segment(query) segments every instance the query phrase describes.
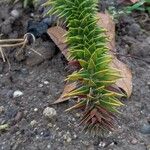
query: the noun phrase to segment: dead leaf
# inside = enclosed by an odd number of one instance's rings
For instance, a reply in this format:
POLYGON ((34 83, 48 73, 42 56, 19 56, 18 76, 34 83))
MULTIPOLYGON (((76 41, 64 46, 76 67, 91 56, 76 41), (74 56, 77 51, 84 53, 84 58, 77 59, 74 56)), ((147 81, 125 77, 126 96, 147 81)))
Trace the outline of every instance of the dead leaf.
POLYGON ((66 98, 63 96, 67 94, 65 93, 68 93, 72 91, 77 87, 77 83, 75 82, 71 83, 67 83, 64 88, 63 92, 59 98, 59 99, 56 100, 53 104, 61 103, 68 100, 70 98, 66 98))
POLYGON ((111 53, 111 51, 116 52, 115 43, 115 24, 112 18, 108 13, 102 14, 103 13, 98 13, 97 16, 99 20, 98 23, 99 26, 104 28, 108 31, 106 31, 106 35, 108 36, 109 40, 108 46, 110 50, 110 54, 113 56, 113 60, 111 64, 111 67, 115 68, 121 71, 119 72, 122 77, 122 78, 117 80, 116 84, 117 86, 125 91, 128 97, 130 97, 132 92, 132 76, 131 71, 126 64, 125 64, 117 59, 116 56, 113 55, 113 53, 111 53))
POLYGON ((57 46, 61 51, 62 53, 66 58, 67 60, 68 56, 68 47, 66 43, 65 44, 65 39, 64 35, 65 35, 67 31, 64 29, 58 26, 53 27, 49 28, 47 32, 51 38, 57 46))
POLYGON ((103 14, 105 13, 98 13, 97 15, 98 21, 98 25, 103 28, 106 29, 106 34, 109 39, 109 41, 108 46, 110 50, 115 51, 115 24, 111 16, 107 13, 103 14))
MULTIPOLYGON (((120 70, 120 74, 123 78, 117 80, 116 84, 117 86, 125 91, 128 97, 130 97, 132 92, 132 75, 130 69, 125 64, 120 61, 110 52, 111 55, 113 55, 113 59, 114 58, 111 64, 112 67, 117 69, 120 70)), ((105 28, 106 30, 106 35, 108 36, 109 40, 108 46, 111 52, 111 49, 114 53, 115 49, 115 25, 112 18, 108 13, 104 14, 102 13, 98 13, 97 16, 99 20, 98 23, 99 26, 105 28)), ((48 33, 51 38, 54 42, 59 48, 62 52, 66 59, 68 58, 68 47, 66 43, 65 44, 65 39, 64 35, 65 35, 67 31, 58 26, 54 27, 50 27, 52 28, 48 29, 48 33)), ((62 94, 58 100, 54 103, 59 103, 68 100, 68 99, 63 98, 63 95, 75 89, 76 83, 71 84, 67 85, 66 85, 62 94)))
POLYGON ((131 95, 132 91, 132 75, 131 71, 128 67, 127 65, 120 61, 116 58, 115 57, 112 61, 111 66, 114 68, 118 69, 120 74, 122 78, 121 78, 116 81, 116 85, 123 90, 124 90, 127 95, 128 99, 131 95))

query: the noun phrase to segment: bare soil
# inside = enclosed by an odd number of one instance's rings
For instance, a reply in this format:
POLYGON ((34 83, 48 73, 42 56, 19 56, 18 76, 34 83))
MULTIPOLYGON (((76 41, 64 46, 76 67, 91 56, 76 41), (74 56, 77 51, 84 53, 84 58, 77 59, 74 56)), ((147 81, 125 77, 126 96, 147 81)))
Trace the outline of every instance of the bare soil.
MULTIPOLYGON (((80 117, 79 112, 65 113, 64 110, 70 106, 72 102, 71 101, 61 104, 53 106, 49 105, 56 100, 62 92, 64 85, 64 80, 68 73, 66 70, 66 62, 56 46, 54 44, 47 36, 43 38, 38 38, 32 48, 43 54, 44 58, 32 52, 26 48, 21 56, 16 56, 16 52, 20 49, 18 48, 5 49, 8 58, 11 66, 10 71, 9 68, 8 63, 4 63, 0 55, 0 107, 4 109, 0 113, 0 125, 5 124, 9 124, 9 128, 2 132, 0 130, 0 150, 150 150, 150 69, 150 16, 145 13, 138 12, 131 15, 122 17, 118 20, 116 37, 117 41, 116 46, 119 59, 128 64, 132 71, 133 77, 133 93, 130 99, 122 101, 126 104, 121 109, 122 114, 118 116, 118 122, 119 126, 115 132, 110 134, 105 137, 92 137, 89 135, 82 132, 82 127, 76 127, 80 117), (43 110, 48 106, 52 107, 57 111, 57 115, 54 119, 50 120, 44 117, 43 110), (19 90, 24 94, 19 97, 13 97, 14 92, 19 90)), ((20 38, 26 33, 28 21, 40 19, 38 9, 33 12, 29 10, 23 11, 21 4, 10 5, 6 2, 0 2, 0 28, 1 38, 20 38), (20 13, 20 18, 12 20, 10 13, 13 9, 17 9, 20 13)))

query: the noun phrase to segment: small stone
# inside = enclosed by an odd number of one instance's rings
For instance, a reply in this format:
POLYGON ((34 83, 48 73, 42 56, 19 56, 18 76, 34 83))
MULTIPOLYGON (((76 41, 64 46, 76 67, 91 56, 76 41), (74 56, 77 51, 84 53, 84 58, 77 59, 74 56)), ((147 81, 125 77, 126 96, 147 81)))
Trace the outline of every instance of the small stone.
POLYGON ((73 136, 75 140, 77 137, 77 135, 75 134, 73 136))
POLYGON ((30 17, 34 17, 34 13, 32 13, 31 12, 30 17))
POLYGON ((32 120, 30 123, 30 124, 32 127, 36 125, 37 123, 37 121, 36 120, 32 120))
POLYGON ((18 90, 13 93, 13 97, 15 98, 19 97, 23 95, 23 92, 20 91, 18 90))
POLYGON ((82 116, 78 113, 76 113, 76 116, 78 117, 82 116))
POLYGON ((66 141, 67 141, 69 144, 72 140, 69 136, 66 141))
POLYGON ((149 36, 146 40, 149 45, 150 43, 150 38, 149 36))
POLYGON ((57 127, 56 130, 57 132, 59 129, 59 127, 57 127))
POLYGON ((43 84, 39 84, 38 87, 41 88, 43 87, 43 84))
POLYGON ((38 108, 34 108, 34 112, 37 112, 38 110, 38 108))
POLYGON ((55 109, 53 108, 48 107, 44 109, 43 114, 44 116, 50 119, 52 119, 55 115, 56 117, 57 113, 55 109))
POLYGON ((22 119, 24 114, 22 113, 24 112, 18 112, 15 117, 14 120, 16 122, 22 121, 20 120, 22 119))
POLYGON ((72 121, 75 122, 76 121, 75 118, 72 118, 72 121))
POLYGON ((71 136, 69 131, 67 131, 67 133, 63 135, 63 137, 66 141, 66 142, 70 143, 72 140, 71 136))
POLYGON ((52 125, 54 124, 50 123, 49 122, 48 127, 52 128, 54 126, 52 125))
POLYGON ((104 142, 100 142, 99 145, 99 147, 105 147, 106 143, 104 142))
POLYGON ((12 14, 10 15, 17 19, 18 18, 20 17, 19 11, 15 9, 13 10, 12 10, 10 14, 12 14))
MULTIPOLYGON (((35 46, 33 46, 33 47, 39 55, 36 54, 32 52, 33 53, 28 53, 28 57, 26 59, 26 64, 31 67, 36 66, 42 64, 45 60, 49 60, 53 58, 55 54, 56 50, 55 45, 53 43, 49 42, 44 42, 44 44, 40 39, 36 41, 35 46)), ((40 34, 42 33, 38 33, 36 34, 40 34)), ((36 29, 38 29, 37 26, 36 29)), ((40 26, 39 29, 41 26, 40 24, 40 26)), ((41 32, 43 31, 38 31, 41 32)), ((46 30, 47 32, 47 29, 46 30)))
POLYGON ((131 140, 131 144, 135 145, 136 144, 138 143, 138 140, 134 138, 131 140))
POLYGON ((138 23, 134 23, 130 25, 129 28, 129 34, 132 35, 136 36, 137 35, 140 33, 141 29, 140 25, 136 24, 138 23))
POLYGON ((150 124, 144 124, 141 129, 141 133, 146 134, 150 134, 150 124))
POLYGON ((51 145, 49 143, 47 146, 48 149, 51 149, 51 145))
POLYGON ((0 115, 5 111, 4 106, 0 106, 0 115))
POLYGON ((42 82, 46 85, 48 85, 50 83, 47 81, 42 82))
POLYGON ((41 138, 40 137, 39 135, 36 135, 36 138, 37 140, 41 138))
POLYGON ((147 148, 147 150, 150 150, 150 145, 148 145, 147 148))

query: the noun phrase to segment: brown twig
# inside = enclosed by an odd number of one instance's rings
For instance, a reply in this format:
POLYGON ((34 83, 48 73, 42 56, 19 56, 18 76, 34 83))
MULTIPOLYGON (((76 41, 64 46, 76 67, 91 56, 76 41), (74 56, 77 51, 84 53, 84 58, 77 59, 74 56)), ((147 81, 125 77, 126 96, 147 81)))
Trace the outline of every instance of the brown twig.
POLYGON ((2 57, 3 61, 4 62, 8 61, 7 62, 9 66, 9 70, 10 69, 10 65, 11 66, 8 58, 6 54, 3 49, 4 48, 8 48, 21 46, 21 51, 20 49, 17 53, 18 56, 26 46, 28 47, 27 48, 34 52, 35 53, 41 56, 42 58, 43 56, 41 54, 32 48, 31 48, 26 45, 28 44, 29 40, 28 37, 31 36, 34 44, 35 40, 35 38, 33 34, 29 33, 27 33, 27 35, 26 33, 22 39, 0 39, 0 53, 2 57))

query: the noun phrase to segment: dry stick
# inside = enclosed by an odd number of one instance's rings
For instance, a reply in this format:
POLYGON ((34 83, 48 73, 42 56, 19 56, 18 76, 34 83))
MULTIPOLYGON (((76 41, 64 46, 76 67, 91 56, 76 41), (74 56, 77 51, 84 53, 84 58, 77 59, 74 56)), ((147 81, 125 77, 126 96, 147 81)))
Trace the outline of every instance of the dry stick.
POLYGON ((4 63, 5 62, 6 62, 3 50, 2 51, 2 47, 0 47, 0 52, 4 63))
MULTIPOLYGON (((31 33, 29 33, 25 34, 25 35, 23 39, 3 39, 1 40, 0 38, 0 52, 4 63, 5 62, 7 61, 9 66, 9 71, 11 67, 11 65, 7 56, 3 50, 2 48, 13 47, 22 46, 21 50, 22 49, 26 46, 27 42, 28 44, 28 38, 27 40, 28 37, 26 36, 30 34, 31 33), (4 44, 5 43, 7 44, 4 44)), ((34 35, 31 34, 31 36, 33 37, 33 41, 35 41, 35 39, 34 35)), ((32 50, 32 51, 36 52, 33 50, 32 50)))
POLYGON ((15 47, 20 46, 24 44, 24 42, 20 42, 22 43, 11 44, 7 44, 1 45, 0 46, 4 48, 9 47, 15 47))
POLYGON ((3 43, 8 42, 6 43, 11 42, 23 42, 25 40, 23 39, 2 39, 1 41, 0 39, 0 43, 3 43))
POLYGON ((44 56, 32 48, 31 48, 28 46, 26 47, 35 53, 39 55, 44 58, 44 56))
POLYGON ((4 55, 7 61, 9 67, 9 71, 11 69, 11 65, 9 60, 5 52, 4 51, 4 55))
POLYGON ((38 52, 32 48, 28 47, 27 45, 28 41, 28 35, 31 35, 33 39, 33 42, 35 42, 35 38, 33 34, 28 33, 26 34, 25 34, 23 39, 6 39, 0 40, 0 52, 2 56, 3 62, 6 62, 7 61, 9 66, 9 70, 11 69, 11 65, 7 56, 3 50, 2 48, 13 47, 22 46, 20 51, 18 51, 16 55, 19 55, 22 51, 25 46, 27 46, 28 49, 30 49, 30 50, 44 58, 43 55, 38 52), (4 44, 5 43, 7 44, 4 44))

